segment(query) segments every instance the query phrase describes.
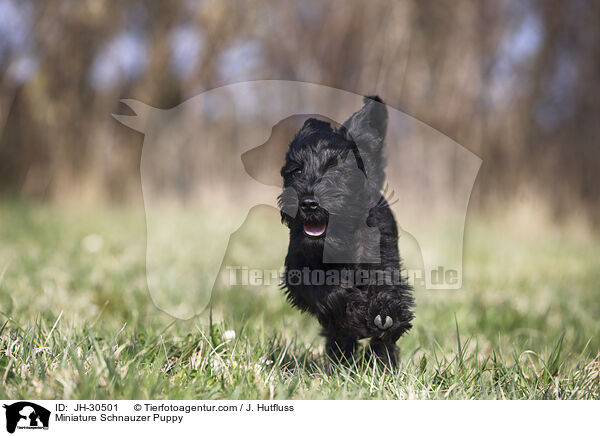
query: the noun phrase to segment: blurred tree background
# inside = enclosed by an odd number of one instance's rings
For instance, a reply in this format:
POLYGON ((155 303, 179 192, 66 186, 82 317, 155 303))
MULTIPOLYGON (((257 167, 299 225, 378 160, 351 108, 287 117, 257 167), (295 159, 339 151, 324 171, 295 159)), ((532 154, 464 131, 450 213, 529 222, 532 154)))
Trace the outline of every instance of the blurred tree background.
POLYGON ((118 100, 130 97, 160 108, 170 108, 204 91, 235 82, 260 79, 283 79, 318 83, 365 95, 378 94, 391 106, 401 110, 439 130, 484 159, 470 207, 481 210, 501 208, 532 200, 547 207, 557 220, 579 215, 600 226, 600 141, 600 2, 591 0, 392 1, 193 1, 123 0, 115 3, 97 0, 0 0, 0 191, 4 196, 49 201, 86 198, 120 203, 140 196, 139 163, 143 137, 117 123, 110 115, 126 111, 118 100))

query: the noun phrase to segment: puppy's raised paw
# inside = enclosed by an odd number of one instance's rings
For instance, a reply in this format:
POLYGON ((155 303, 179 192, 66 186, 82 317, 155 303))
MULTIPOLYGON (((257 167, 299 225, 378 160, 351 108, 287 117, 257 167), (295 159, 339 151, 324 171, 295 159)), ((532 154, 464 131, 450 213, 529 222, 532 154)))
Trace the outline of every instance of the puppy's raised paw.
POLYGON ((393 320, 390 316, 386 316, 385 318, 385 322, 382 322, 382 318, 381 315, 377 315, 374 320, 374 322, 375 326, 382 330, 386 330, 390 328, 393 324, 393 320))

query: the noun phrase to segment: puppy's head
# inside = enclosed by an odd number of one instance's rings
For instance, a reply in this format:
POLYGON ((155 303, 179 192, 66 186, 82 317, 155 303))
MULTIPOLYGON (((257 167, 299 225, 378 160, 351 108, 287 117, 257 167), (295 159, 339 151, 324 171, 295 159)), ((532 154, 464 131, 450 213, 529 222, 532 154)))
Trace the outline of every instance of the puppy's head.
POLYGON ((312 118, 307 120, 291 142, 287 151, 285 164, 281 170, 284 190, 279 198, 282 220, 291 230, 291 237, 300 240, 306 245, 319 246, 325 237, 343 239, 345 235, 349 236, 366 218, 370 210, 379 200, 384 177, 384 165, 383 148, 387 124, 387 109, 377 96, 364 99, 364 106, 350 117, 340 128, 333 128, 329 123, 312 118), (329 227, 334 221, 336 228, 329 227))

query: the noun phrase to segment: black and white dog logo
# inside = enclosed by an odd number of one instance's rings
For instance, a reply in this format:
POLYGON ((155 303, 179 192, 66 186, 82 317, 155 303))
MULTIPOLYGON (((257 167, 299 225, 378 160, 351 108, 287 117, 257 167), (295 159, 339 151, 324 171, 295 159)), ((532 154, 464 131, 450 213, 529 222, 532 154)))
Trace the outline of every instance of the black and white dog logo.
POLYGON ((16 429, 48 429, 51 412, 43 407, 31 402, 22 401, 7 405, 2 405, 6 410, 6 430, 10 433, 14 433, 16 429))

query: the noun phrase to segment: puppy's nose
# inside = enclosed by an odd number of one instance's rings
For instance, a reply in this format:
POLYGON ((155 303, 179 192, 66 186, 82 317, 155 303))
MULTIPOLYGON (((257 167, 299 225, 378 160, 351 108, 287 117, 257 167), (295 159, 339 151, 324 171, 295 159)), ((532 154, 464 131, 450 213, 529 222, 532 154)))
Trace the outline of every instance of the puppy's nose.
POLYGON ((306 198, 302 200, 300 205, 303 211, 314 211, 318 206, 318 202, 313 198, 306 198))

